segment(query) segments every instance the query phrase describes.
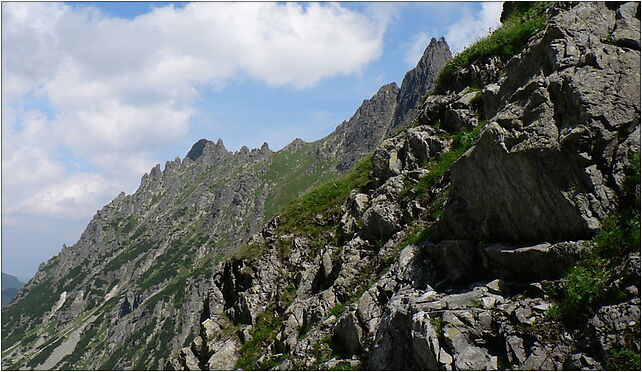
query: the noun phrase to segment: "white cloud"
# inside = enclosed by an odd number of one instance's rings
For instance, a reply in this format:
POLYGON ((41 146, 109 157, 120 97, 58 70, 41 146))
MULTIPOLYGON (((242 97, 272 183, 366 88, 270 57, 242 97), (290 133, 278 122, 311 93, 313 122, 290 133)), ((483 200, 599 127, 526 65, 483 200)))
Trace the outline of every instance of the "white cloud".
MULTIPOLYGON (((114 183, 97 174, 78 173, 57 183, 48 186, 36 194, 22 201, 16 206, 9 209, 19 209, 22 214, 47 215, 53 215, 64 218, 73 219, 85 219, 91 216, 96 212, 100 205, 113 198, 114 192, 118 189, 114 183)), ((13 210, 9 210, 10 215, 13 210)))
POLYGON ((2 158, 3 188, 11 192, 3 193, 3 198, 10 196, 14 198, 25 192, 25 186, 41 186, 62 175, 65 169, 64 164, 52 158, 49 154, 55 150, 52 145, 52 129, 45 115, 39 112, 32 111, 27 113, 13 113, 10 118, 18 114, 21 118, 19 127, 14 127, 10 125, 5 125, 3 111, 3 135, 2 158))
POLYGON ((475 40, 488 34, 490 30, 497 28, 500 24, 500 18, 503 2, 483 2, 481 11, 476 15, 468 8, 462 8, 465 9, 461 18, 455 23, 449 26, 445 37, 451 48, 454 52, 458 52, 462 50, 475 40))
POLYGON ((406 45, 406 50, 404 55, 404 59, 409 67, 415 67, 423 55, 424 52, 431 39, 429 35, 423 32, 415 34, 412 41, 406 45))
POLYGON ((7 3, 2 5, 3 79, 3 147, 4 215, 27 213, 55 217, 75 216, 95 211, 104 202, 106 193, 129 189, 157 161, 152 154, 178 140, 188 132, 196 101, 203 87, 221 89, 233 79, 248 77, 276 86, 286 86, 297 89, 309 87, 328 77, 356 73, 381 54, 387 19, 384 12, 358 13, 336 4, 256 3, 189 3, 179 10, 172 5, 163 6, 130 20, 108 16, 91 7, 73 7, 63 3, 7 3), (35 94, 45 101, 52 112, 50 117, 32 110, 35 94), (90 169, 75 169, 74 163, 89 163, 90 169))

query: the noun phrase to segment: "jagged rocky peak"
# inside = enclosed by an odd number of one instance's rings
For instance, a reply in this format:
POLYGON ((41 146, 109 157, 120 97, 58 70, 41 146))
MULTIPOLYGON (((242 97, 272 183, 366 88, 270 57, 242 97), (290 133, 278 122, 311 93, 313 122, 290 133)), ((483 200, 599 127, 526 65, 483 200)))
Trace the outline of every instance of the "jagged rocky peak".
POLYGON ((415 68, 407 72, 404 78, 399 92, 398 103, 395 115, 395 122, 388 133, 393 133, 396 129, 407 125, 414 119, 417 113, 417 108, 421 101, 428 91, 434 88, 439 73, 452 57, 450 49, 445 39, 441 37, 438 39, 432 38, 415 68))
POLYGON ((294 151, 300 148, 306 144, 306 142, 299 138, 295 138, 291 143, 284 147, 284 150, 294 151))
POLYGON ((239 155, 246 155, 250 153, 250 151, 248 147, 244 145, 244 146, 241 147, 238 152, 239 155))
POLYGON ((216 143, 205 139, 200 140, 194 144, 188 153, 186 157, 194 161, 200 158, 204 155, 210 155, 215 157, 230 153, 225 147, 222 139, 219 138, 216 143))

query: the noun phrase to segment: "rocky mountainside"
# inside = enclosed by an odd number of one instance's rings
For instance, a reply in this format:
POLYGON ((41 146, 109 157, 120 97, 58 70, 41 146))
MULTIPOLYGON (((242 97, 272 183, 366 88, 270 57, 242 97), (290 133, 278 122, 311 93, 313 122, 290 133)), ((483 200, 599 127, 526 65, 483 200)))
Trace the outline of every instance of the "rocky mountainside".
POLYGON ((2 314, 2 367, 6 369, 160 369, 198 334, 207 295, 212 285, 209 280, 220 262, 231 252, 242 246, 287 204, 310 188, 344 174, 380 143, 390 130, 408 117, 398 113, 399 102, 418 104, 421 96, 434 87, 436 75, 452 56, 445 41, 432 40, 416 69, 408 73, 415 77, 398 88, 395 83, 384 86, 370 100, 365 100, 350 120, 343 123, 329 136, 313 143, 296 140, 276 153, 265 144, 259 149, 250 150, 245 147, 236 152, 227 151, 221 139, 215 143, 204 139, 193 145, 185 158, 167 162, 163 170, 159 164, 143 176, 138 190, 130 196, 122 193, 94 216, 78 242, 40 266, 38 273, 18 294, 15 300, 2 314))
POLYGON ((8 369, 399 369, 640 369, 640 3, 506 3, 502 27, 451 59, 446 41, 433 39, 416 68, 407 74, 401 87, 385 85, 329 136, 312 144, 298 140, 276 153, 264 148, 229 153, 221 142, 198 141, 184 158, 152 169, 132 196, 122 194, 95 215, 79 241, 45 264, 3 313, 2 367, 8 369))
POLYGON ((497 53, 475 59, 438 80, 437 94, 428 96, 418 111, 418 122, 378 145, 371 160, 363 162, 347 176, 316 189, 288 206, 245 245, 219 266, 210 280, 199 335, 165 366, 176 369, 436 369, 455 370, 516 369, 640 369, 640 3, 564 3, 552 5, 534 3, 530 9, 516 4, 502 29, 453 60, 454 65, 510 33, 542 18, 544 23, 515 55, 497 53))

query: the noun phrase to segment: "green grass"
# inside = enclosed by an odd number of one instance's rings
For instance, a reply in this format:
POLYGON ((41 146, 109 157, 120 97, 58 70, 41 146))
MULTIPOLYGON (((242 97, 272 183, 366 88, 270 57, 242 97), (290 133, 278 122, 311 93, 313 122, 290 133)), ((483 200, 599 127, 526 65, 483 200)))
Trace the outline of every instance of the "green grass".
POLYGON ((142 241, 134 245, 128 246, 123 252, 119 254, 109 261, 103 270, 103 272, 107 273, 118 269, 124 265, 130 262, 136 258, 143 253, 153 248, 153 243, 148 241, 142 241))
MULTIPOLYGON (((270 308, 257 316, 257 321, 252 333, 252 339, 243 344, 239 351, 239 357, 236 364, 235 369, 250 370, 259 370, 268 369, 257 361, 265 351, 267 347, 275 337, 283 322, 274 314, 273 309, 270 308)), ((267 363, 271 364, 269 359, 267 363)))
POLYGON ((58 301, 60 295, 60 291, 55 291, 50 282, 45 280, 33 286, 30 290, 28 295, 5 310, 3 310, 2 319, 2 343, 3 349, 9 348, 18 342, 25 336, 25 332, 30 328, 34 327, 43 315, 52 308, 54 304, 58 301), (29 323, 21 323, 21 316, 28 314, 31 318, 36 320, 29 323), (13 332, 5 332, 10 329, 13 332))
POLYGON ((295 150, 284 149, 275 153, 272 157, 267 171, 260 176, 272 184, 266 197, 265 202, 265 209, 264 220, 267 221, 274 217, 282 207, 290 202, 295 198, 303 194, 312 187, 335 177, 337 173, 330 161, 319 162, 314 153, 314 144, 307 143, 295 150))
POLYGON ((562 316, 571 317, 581 317, 586 314, 590 313, 591 308, 599 302, 602 292, 610 276, 604 260, 598 259, 582 261, 582 264, 574 266, 567 274, 564 279, 564 284, 565 290, 564 295, 564 299, 561 305, 562 316))
MULTIPOLYGON (((311 248, 315 250, 321 249, 325 244, 334 242, 341 211, 341 205, 348 196, 351 190, 356 189, 363 190, 371 180, 370 173, 373 158, 369 157, 359 163, 346 175, 324 183, 314 188, 283 207, 280 214, 282 224, 277 228, 282 235, 289 234, 305 235, 311 238, 311 248), (321 217, 322 222, 317 221, 317 217, 321 217)), ((232 259, 246 259, 255 257, 265 251, 265 246, 254 244, 248 244, 229 253, 228 257, 232 259)), ((287 242, 278 242, 279 258, 285 259, 289 253, 290 247, 287 242)))
POLYGON ((146 278, 140 283, 139 287, 143 290, 153 287, 165 281, 176 277, 182 268, 191 266, 191 262, 192 256, 188 254, 192 247, 204 245, 209 241, 209 236, 202 234, 194 233, 190 238, 184 237, 172 242, 170 248, 165 252, 157 257, 155 261, 157 263, 146 274, 146 278))
POLYGON ((619 349, 617 350, 611 350, 607 355, 604 363, 607 370, 611 370, 616 371, 620 370, 639 371, 641 366, 641 355, 631 350, 623 349, 619 349))
POLYGON ((409 195, 411 190, 419 197, 426 195, 449 170, 456 161, 469 149, 474 145, 486 121, 482 121, 476 127, 469 129, 465 129, 451 136, 453 140, 453 144, 450 150, 441 154, 439 157, 432 159, 425 165, 428 172, 417 184, 411 185, 402 191, 401 197, 406 199, 409 195))
POLYGON ((54 342, 50 344, 43 349, 30 360, 26 364, 27 367, 35 367, 45 362, 50 356, 54 349, 61 345, 65 338, 61 337, 54 342))
POLYGON ((138 222, 137 218, 132 215, 128 217, 126 225, 123 228, 122 234, 127 234, 131 232, 135 228, 138 223, 138 222))
POLYGON ((95 337, 98 331, 98 327, 90 326, 82 332, 81 337, 78 343, 77 343, 73 352, 62 359, 59 365, 62 369, 74 369, 74 365, 79 362, 87 350, 87 347, 95 337))
POLYGON ((440 337, 443 332, 443 321, 441 316, 437 315, 438 316, 431 316, 430 318, 430 322, 438 336, 440 337))
POLYGON ((320 215, 326 218, 333 216, 335 217, 340 214, 340 206, 347 197, 352 189, 362 189, 371 181, 370 174, 372 159, 368 158, 360 163, 347 175, 321 185, 287 205, 283 210, 281 216, 283 222, 279 229, 284 233, 295 233, 301 235, 316 235, 320 230, 327 231, 327 227, 314 222, 316 218, 320 215))
POLYGON ((483 58, 494 56, 509 58, 522 51, 530 38, 536 34, 544 25, 547 20, 546 12, 553 2, 539 2, 527 9, 520 4, 514 15, 489 35, 477 41, 450 60, 439 74, 436 85, 436 92, 444 93, 448 86, 453 80, 456 72, 483 58))
POLYGON ((343 303, 339 303, 334 306, 334 307, 330 309, 330 314, 331 314, 338 317, 339 316, 344 312, 346 308, 344 304, 343 303))
POLYGON ((380 272, 390 267, 394 263, 397 258, 399 254, 405 247, 419 243, 427 239, 430 231, 423 226, 415 226, 411 228, 408 234, 389 255, 385 257, 382 261, 380 265, 380 272))
POLYGON ((623 196, 624 202, 610 217, 606 218, 600 231, 594 238, 595 247, 568 271, 562 280, 564 288, 561 296, 559 305, 549 312, 549 316, 567 324, 573 326, 584 320, 592 314, 597 307, 610 303, 618 303, 626 300, 626 294, 621 291, 605 291, 606 285, 614 279, 615 269, 629 253, 640 250, 640 222, 639 195, 635 193, 640 183, 640 152, 631 154, 631 167, 627 170, 626 189, 623 196), (637 204, 633 205, 631 199, 636 200, 637 204))

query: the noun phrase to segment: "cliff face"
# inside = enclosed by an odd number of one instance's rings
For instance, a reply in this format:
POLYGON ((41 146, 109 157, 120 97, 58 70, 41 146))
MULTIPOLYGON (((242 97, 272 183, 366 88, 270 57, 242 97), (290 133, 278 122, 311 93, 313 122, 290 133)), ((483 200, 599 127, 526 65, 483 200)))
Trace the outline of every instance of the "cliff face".
POLYGON ((434 76, 451 56, 446 44, 433 42, 418 66, 423 75, 399 88, 394 83, 383 87, 369 100, 365 100, 349 121, 343 123, 328 137, 312 143, 296 140, 281 151, 272 152, 265 143, 260 149, 249 150, 245 147, 234 153, 227 150, 222 141, 199 140, 183 159, 167 162, 162 170, 159 164, 143 176, 138 190, 132 195, 121 194, 94 216, 78 242, 45 263, 8 308, 3 310, 3 368, 74 369, 158 369, 198 334, 205 300, 212 284, 208 280, 216 266, 229 252, 248 243, 250 238, 287 203, 313 186, 344 173, 378 145, 395 122, 395 114, 400 91, 422 91, 433 86, 434 76))
POLYGON ((79 242, 46 263, 3 313, 3 368, 270 369, 618 369, 639 367, 640 312, 639 167, 640 135, 640 3, 560 3, 546 10, 510 5, 505 12, 506 28, 521 14, 545 14, 544 26, 515 54, 483 55, 456 69, 435 91, 443 94, 424 95, 439 82, 438 71, 461 61, 462 55, 452 60, 446 42, 433 40, 416 68, 407 74, 401 87, 385 85, 329 136, 312 144, 298 140, 276 153, 266 148, 229 153, 220 142, 198 141, 184 158, 153 169, 133 196, 121 195, 95 215, 79 242))
MULTIPOLYGON (((418 110, 417 123, 377 146, 366 178, 359 169, 336 183, 354 186, 338 209, 329 204, 309 211, 306 198, 267 224, 250 245, 217 267, 199 335, 166 366, 181 369, 441 369, 452 370, 519 369, 618 369, 639 367, 640 337, 639 153, 640 97, 639 3, 556 4, 546 12, 550 19, 521 52, 511 58, 499 56, 481 59, 457 72, 442 95, 429 96, 418 110), (299 214, 315 215, 305 224, 299 214)), ((326 188, 308 196, 323 204, 326 188)))

